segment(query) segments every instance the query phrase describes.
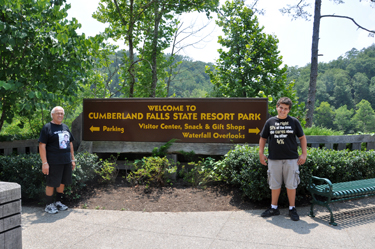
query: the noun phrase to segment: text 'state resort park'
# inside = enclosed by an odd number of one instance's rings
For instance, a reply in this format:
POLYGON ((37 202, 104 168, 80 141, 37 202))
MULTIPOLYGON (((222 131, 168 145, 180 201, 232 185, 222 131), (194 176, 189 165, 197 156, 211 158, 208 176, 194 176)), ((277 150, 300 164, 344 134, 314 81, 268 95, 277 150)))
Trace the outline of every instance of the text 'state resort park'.
POLYGON ((197 99, 144 98, 140 99, 83 99, 83 140, 90 141, 121 141, 144 142, 166 142, 172 139, 178 139, 177 142, 194 143, 259 143, 259 133, 267 118, 268 107, 266 98, 217 98, 197 99))

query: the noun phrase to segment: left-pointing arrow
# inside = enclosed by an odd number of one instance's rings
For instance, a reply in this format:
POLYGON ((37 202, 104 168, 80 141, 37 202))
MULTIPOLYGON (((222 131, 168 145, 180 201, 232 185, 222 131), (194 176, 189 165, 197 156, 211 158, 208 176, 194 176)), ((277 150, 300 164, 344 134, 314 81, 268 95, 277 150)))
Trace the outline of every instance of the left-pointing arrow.
POLYGON ((92 126, 90 128, 91 132, 98 131, 100 131, 100 127, 96 127, 92 126))

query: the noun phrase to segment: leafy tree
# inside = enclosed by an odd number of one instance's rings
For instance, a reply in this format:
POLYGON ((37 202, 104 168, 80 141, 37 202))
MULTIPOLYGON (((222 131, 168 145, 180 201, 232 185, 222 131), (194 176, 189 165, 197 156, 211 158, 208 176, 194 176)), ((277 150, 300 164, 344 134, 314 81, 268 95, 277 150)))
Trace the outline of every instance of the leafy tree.
POLYGON ((278 39, 274 36, 265 34, 252 10, 245 6, 243 0, 236 0, 232 1, 226 1, 222 7, 218 18, 217 25, 223 29, 224 36, 219 36, 218 41, 224 48, 219 50, 219 58, 215 67, 215 72, 207 71, 212 82, 221 96, 234 97, 253 97, 257 96, 259 91, 263 91, 267 95, 275 95, 280 89, 285 88, 286 67, 280 68, 282 61, 277 47, 278 39))
POLYGON ((370 99, 372 100, 371 104, 372 102, 372 107, 375 108, 375 100, 374 102, 375 96, 375 76, 371 78, 369 89, 370 99))
MULTIPOLYGON (((259 25, 258 20, 254 13, 250 8, 246 7, 243 0, 234 0, 232 1, 226 1, 219 11, 217 25, 222 28, 224 36, 219 36, 218 41, 223 47, 219 52, 219 58, 212 72, 208 66, 205 71, 209 74, 211 81, 214 85, 217 96, 226 97, 245 97, 270 96, 276 100, 282 96, 286 96, 290 97, 294 103, 298 102, 296 96, 293 99, 293 89, 286 84, 286 66, 281 67, 282 61, 277 47, 278 39, 274 36, 263 33, 263 28, 259 25)), ((270 111, 274 111, 275 102, 270 104, 270 111)))
POLYGON ((315 119, 314 124, 317 126, 321 126, 326 128, 330 128, 330 129, 334 128, 333 126, 333 122, 335 115, 335 113, 328 102, 322 102, 318 108, 316 109, 316 113, 314 116, 315 119))
POLYGON ((347 105, 349 109, 353 108, 353 102, 351 94, 350 78, 345 72, 344 73, 338 74, 336 77, 335 82, 335 86, 333 96, 334 97, 335 107, 337 108, 343 105, 347 105))
POLYGON ((366 74, 359 72, 355 74, 353 78, 352 83, 354 94, 354 102, 355 104, 359 103, 362 99, 369 100, 370 100, 369 87, 369 80, 366 75, 366 74))
POLYGON ((93 60, 92 54, 99 46, 103 39, 99 37, 86 39, 84 34, 78 35, 76 31, 80 26, 76 19, 70 21, 66 20, 67 10, 71 7, 62 0, 41 0, 37 1, 29 0, 2 0, 0 16, 0 55, 0 131, 5 121, 10 123, 15 115, 32 118, 36 110, 49 110, 51 106, 71 101, 79 88, 76 80, 83 79, 92 66, 93 60))
POLYGON ((375 119, 375 113, 371 106, 371 104, 366 100, 362 100, 361 102, 356 105, 357 110, 351 121, 354 124, 357 131, 368 133, 369 132, 375 132, 375 125, 374 127, 375 119))
POLYGON ((352 116, 353 116, 354 110, 352 109, 348 110, 346 105, 344 105, 335 110, 335 117, 333 121, 334 125, 340 130, 345 132, 346 134, 351 133, 353 133, 353 130, 352 130, 354 126, 351 120, 352 116))
POLYGON ((219 2, 218 0, 144 0, 101 0, 98 11, 93 15, 98 21, 111 24, 106 30, 107 35, 115 40, 124 39, 125 43, 129 46, 129 56, 125 55, 124 60, 124 66, 121 71, 122 88, 125 96, 134 97, 153 97, 162 95, 166 95, 164 80, 168 75, 166 70, 174 60, 172 56, 167 61, 162 52, 171 45, 177 21, 177 16, 184 12, 199 11, 204 11, 209 15, 210 11, 215 10, 219 2), (135 57, 135 50, 139 51, 138 58, 135 57))

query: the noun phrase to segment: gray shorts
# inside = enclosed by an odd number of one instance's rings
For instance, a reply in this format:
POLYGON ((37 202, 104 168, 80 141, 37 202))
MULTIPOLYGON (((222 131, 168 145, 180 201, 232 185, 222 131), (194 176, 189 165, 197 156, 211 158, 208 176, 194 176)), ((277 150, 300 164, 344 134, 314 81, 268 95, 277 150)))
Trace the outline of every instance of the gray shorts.
POLYGON ((299 167, 298 162, 297 164, 298 159, 293 159, 289 160, 268 160, 268 182, 271 189, 280 189, 283 182, 284 182, 286 189, 296 189, 300 182, 299 173, 299 167))

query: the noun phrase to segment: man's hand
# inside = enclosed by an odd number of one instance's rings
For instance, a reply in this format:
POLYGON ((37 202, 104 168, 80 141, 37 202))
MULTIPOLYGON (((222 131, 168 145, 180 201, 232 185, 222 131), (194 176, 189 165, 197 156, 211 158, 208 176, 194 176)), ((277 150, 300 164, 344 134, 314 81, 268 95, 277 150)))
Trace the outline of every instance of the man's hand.
POLYGON ((306 161, 307 156, 305 154, 301 154, 298 159, 297 164, 300 165, 304 164, 306 161))
POLYGON ((263 154, 259 154, 259 158, 261 163, 262 164, 266 166, 267 166, 267 160, 268 160, 267 156, 266 156, 263 154))
POLYGON ((48 163, 44 163, 42 166, 42 171, 45 175, 49 175, 49 164, 48 163))
POLYGON ((72 170, 74 170, 76 166, 76 165, 75 161, 73 161, 71 162, 72 166, 72 170))

